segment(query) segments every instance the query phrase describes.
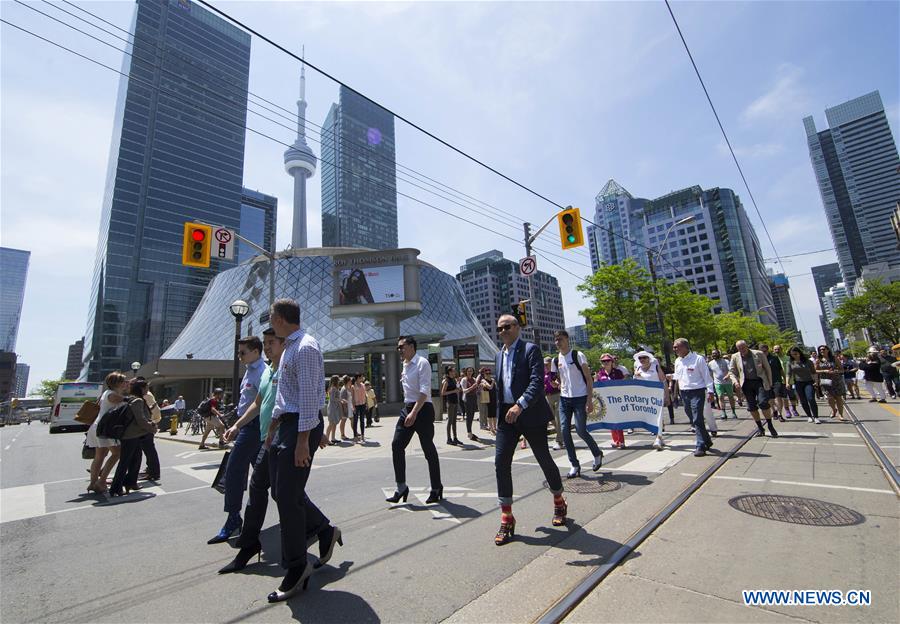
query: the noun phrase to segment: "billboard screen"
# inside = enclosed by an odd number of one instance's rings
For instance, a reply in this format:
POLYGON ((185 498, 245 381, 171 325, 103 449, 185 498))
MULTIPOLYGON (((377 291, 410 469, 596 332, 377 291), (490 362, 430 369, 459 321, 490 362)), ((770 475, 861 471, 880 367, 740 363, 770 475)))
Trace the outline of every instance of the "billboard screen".
POLYGON ((338 305, 351 305, 399 302, 404 301, 404 266, 382 266, 339 270, 339 280, 338 305))

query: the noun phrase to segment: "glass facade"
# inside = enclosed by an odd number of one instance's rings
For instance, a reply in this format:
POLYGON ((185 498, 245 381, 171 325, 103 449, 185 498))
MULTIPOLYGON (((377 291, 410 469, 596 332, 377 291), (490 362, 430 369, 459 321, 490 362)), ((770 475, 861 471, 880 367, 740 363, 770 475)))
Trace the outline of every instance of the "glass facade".
MULTIPOLYGON (((329 310, 333 300, 332 277, 332 256, 322 254, 321 250, 305 249, 277 253, 275 292, 278 297, 291 297, 301 305, 301 323, 318 341, 326 357, 362 357, 365 352, 364 344, 383 340, 384 330, 373 318, 331 318, 329 310)), ((247 301, 251 308, 242 328, 242 334, 260 334, 259 315, 268 309, 268 261, 261 258, 222 272, 212 280, 197 310, 182 332, 162 356, 165 360, 186 360, 189 353, 196 360, 232 360, 234 319, 229 310, 229 304, 237 298, 247 301)), ((484 331, 467 304, 462 289, 453 277, 421 261, 422 312, 416 316, 400 321, 401 334, 428 335, 441 334, 444 340, 465 340, 479 345, 482 358, 490 358, 497 352, 492 340, 484 331)))
MULTIPOLYGON (((275 250, 277 219, 277 198, 244 188, 242 192, 240 225, 239 234, 265 249, 271 251, 275 250)), ((236 251, 236 258, 239 263, 243 263, 259 253, 256 249, 238 240, 236 251)))
POLYGON ((841 268, 839 263, 829 263, 831 264, 818 266, 810 268, 813 279, 821 312, 820 319, 820 323, 825 339, 828 340, 832 334, 832 330, 828 321, 824 301, 825 293, 834 286, 842 281, 842 275, 841 268))
POLYGON ((802 343, 802 337, 799 337, 796 321, 790 297, 790 286, 788 278, 782 273, 770 274, 770 288, 772 296, 777 323, 780 330, 797 332, 798 336, 797 342, 802 343))
POLYGON ((18 332, 21 316, 30 257, 30 251, 26 251, 0 247, 0 291, 2 295, 0 299, 0 351, 15 352, 18 332))
POLYGON ((818 132, 812 117, 803 118, 810 155, 837 254, 843 281, 850 293, 866 265, 885 262, 893 266, 900 266, 900 254, 890 219, 900 193, 900 178, 897 174, 900 160, 879 93, 876 91, 825 110, 830 129, 818 132))
POLYGON ((183 222, 197 220, 239 230, 250 52, 250 36, 188 0, 138 0, 133 21, 134 41, 125 60, 120 84, 89 308, 81 378, 99 382, 109 370, 129 370, 131 361, 147 362, 158 357, 185 326, 213 276, 232 263, 213 259, 208 270, 181 266, 183 222))
POLYGON ((361 247, 375 249, 389 249, 398 247, 398 239, 394 118, 391 113, 341 86, 338 104, 333 104, 323 126, 321 150, 322 200, 322 247, 361 247))

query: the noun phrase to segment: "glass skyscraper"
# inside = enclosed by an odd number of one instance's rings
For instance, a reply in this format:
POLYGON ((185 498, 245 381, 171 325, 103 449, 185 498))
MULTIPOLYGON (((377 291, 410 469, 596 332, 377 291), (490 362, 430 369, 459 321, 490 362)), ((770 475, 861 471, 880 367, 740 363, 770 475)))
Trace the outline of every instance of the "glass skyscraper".
MULTIPOLYGON (((274 252, 275 247, 277 220, 277 198, 245 188, 242 191, 240 225, 239 234, 263 248, 274 252)), ((259 254, 258 250, 238 240, 236 251, 236 261, 241 263, 259 254)))
POLYGON ((813 278, 821 313, 819 318, 824 338, 829 345, 832 335, 832 330, 828 320, 824 301, 825 293, 838 284, 842 282, 842 275, 839 263, 829 263, 831 264, 816 266, 811 268, 811 273, 813 278))
MULTIPOLYGON (((696 185, 652 200, 637 198, 611 179, 596 197, 594 222, 602 227, 588 226, 587 233, 593 271, 605 264, 619 264, 629 256, 645 268, 649 268, 647 249, 653 249, 657 276, 671 281, 684 280, 689 282, 693 292, 720 301, 713 311, 741 311, 752 313, 773 305, 772 296, 758 239, 738 196, 731 189, 717 188, 705 190, 696 185), (675 223, 687 218, 692 220, 679 225, 675 223)), ((774 324, 774 316, 762 315, 761 321, 774 324)))
POLYGON ((804 119, 810 155, 837 254, 843 282, 851 293, 865 265, 884 262, 891 266, 900 266, 900 254, 890 220, 900 191, 900 160, 879 93, 875 91, 826 110, 829 129, 818 132, 811 116, 804 119))
POLYGON ((183 329, 215 273, 234 264, 214 258, 208 270, 181 266, 183 222, 197 220, 238 230, 241 224, 242 184, 251 36, 188 0, 138 0, 132 26, 135 37, 125 61, 118 97, 85 338, 82 379, 99 380, 111 370, 129 370, 132 360, 144 363, 158 357, 183 329))
POLYGON ((20 322, 30 255, 29 251, 0 247, 0 292, 2 296, 0 300, 0 352, 15 352, 18 332, 20 322))
POLYGON ((788 278, 782 273, 769 272, 770 284, 770 288, 772 295, 775 315, 779 329, 783 331, 794 331, 797 335, 797 343, 803 344, 802 337, 797 326, 790 295, 790 286, 788 278))
POLYGON ((362 247, 376 249, 389 249, 398 247, 398 238, 394 117, 391 113, 342 86, 339 95, 339 103, 332 105, 323 126, 321 149, 322 211, 322 247, 362 247))

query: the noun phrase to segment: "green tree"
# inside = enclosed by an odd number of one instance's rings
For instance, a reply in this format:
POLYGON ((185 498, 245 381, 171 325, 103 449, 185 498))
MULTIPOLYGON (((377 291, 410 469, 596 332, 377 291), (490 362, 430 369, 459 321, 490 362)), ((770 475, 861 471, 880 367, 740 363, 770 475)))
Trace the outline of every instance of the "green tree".
POLYGON ((59 384, 66 380, 59 380, 45 379, 40 382, 40 385, 31 392, 31 396, 38 396, 51 401, 55 396, 59 384))
POLYGON ((858 296, 849 298, 836 309, 836 316, 830 325, 845 332, 868 330, 873 337, 879 340, 887 340, 894 344, 900 341, 900 282, 885 284, 878 280, 865 280, 865 291, 858 296))
POLYGON ((671 284, 659 279, 657 285, 666 333, 669 340, 681 337, 688 339, 694 348, 701 352, 717 338, 717 330, 712 309, 716 301, 692 292, 688 283, 682 280, 671 284))
POLYGON ((648 342, 648 325, 654 320, 654 301, 649 273, 630 258, 617 265, 607 265, 602 267, 577 287, 586 294, 594 304, 589 308, 581 311, 587 322, 591 342, 595 344, 624 343, 619 345, 635 348, 648 342))
POLYGON ((780 344, 787 349, 796 342, 796 334, 791 331, 780 331, 777 326, 764 324, 757 317, 738 312, 732 312, 715 315, 716 337, 713 344, 723 352, 733 349, 735 342, 739 340, 744 340, 751 344, 766 343, 770 345, 780 344))

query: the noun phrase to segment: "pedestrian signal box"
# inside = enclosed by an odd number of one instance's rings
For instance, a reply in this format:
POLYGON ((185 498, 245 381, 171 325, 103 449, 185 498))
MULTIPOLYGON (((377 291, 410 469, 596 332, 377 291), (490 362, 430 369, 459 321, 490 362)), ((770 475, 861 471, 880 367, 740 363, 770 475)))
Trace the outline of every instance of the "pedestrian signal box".
POLYGON ((584 245, 584 237, 580 214, 580 209, 569 207, 557 214, 559 227, 561 244, 562 249, 568 249, 584 245))
POLYGON ((511 311, 512 315, 516 318, 520 327, 526 327, 527 325, 526 302, 523 301, 517 304, 513 304, 511 307, 511 311))
POLYGON ((204 224, 188 222, 184 224, 183 245, 182 264, 186 266, 208 268, 210 264, 210 253, 212 233, 212 227, 204 224))

